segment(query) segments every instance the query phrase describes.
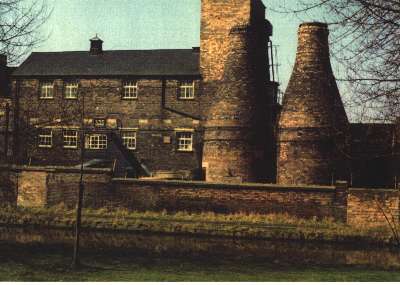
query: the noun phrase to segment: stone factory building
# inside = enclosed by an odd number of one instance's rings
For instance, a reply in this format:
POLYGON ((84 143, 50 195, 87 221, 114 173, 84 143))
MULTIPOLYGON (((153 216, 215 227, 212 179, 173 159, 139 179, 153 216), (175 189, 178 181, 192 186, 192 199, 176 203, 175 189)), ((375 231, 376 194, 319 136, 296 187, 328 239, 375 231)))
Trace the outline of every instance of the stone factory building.
POLYGON ((264 182, 288 184, 329 184, 338 179, 345 179, 356 185, 391 187, 397 184, 395 164, 397 144, 397 129, 395 124, 379 125, 349 124, 330 64, 327 25, 319 23, 307 23, 300 26, 296 64, 281 107, 277 99, 277 85, 269 75, 273 69, 271 46, 272 26, 265 18, 265 8, 261 0, 201 0, 201 15, 200 47, 184 50, 103 50, 103 41, 97 36, 90 40, 90 50, 74 52, 54 52, 32 53, 11 75, 4 58, 0 59, 0 79, 2 86, 1 112, 0 123, 2 127, 1 148, 16 164, 79 166, 82 157, 86 167, 112 166, 116 177, 150 177, 201 180, 213 182, 264 182), (11 103, 11 111, 5 107, 11 103))

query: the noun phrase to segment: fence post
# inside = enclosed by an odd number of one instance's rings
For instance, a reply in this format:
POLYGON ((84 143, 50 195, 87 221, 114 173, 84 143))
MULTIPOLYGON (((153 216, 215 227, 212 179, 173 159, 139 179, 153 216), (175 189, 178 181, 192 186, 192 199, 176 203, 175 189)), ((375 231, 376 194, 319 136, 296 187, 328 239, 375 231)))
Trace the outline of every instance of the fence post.
POLYGON ((347 223, 348 198, 348 182, 346 181, 336 181, 335 184, 335 197, 334 201, 335 215, 336 220, 346 223, 347 223))

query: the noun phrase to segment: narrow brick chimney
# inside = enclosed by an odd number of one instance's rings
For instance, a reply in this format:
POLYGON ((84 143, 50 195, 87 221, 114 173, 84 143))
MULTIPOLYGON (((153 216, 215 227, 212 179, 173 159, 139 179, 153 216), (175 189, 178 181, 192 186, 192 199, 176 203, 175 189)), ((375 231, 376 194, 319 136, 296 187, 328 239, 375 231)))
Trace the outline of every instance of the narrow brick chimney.
POLYGON ((7 57, 8 56, 4 54, 0 54, 0 66, 3 67, 7 66, 8 62, 7 57))
POLYGON ((305 23, 300 25, 298 35, 298 46, 295 66, 285 94, 279 124, 278 159, 278 183, 285 184, 331 184, 334 180, 347 178, 346 145, 348 134, 348 121, 331 66, 328 37, 329 33, 327 24, 321 23, 305 23))
POLYGON ((98 37, 97 33, 96 36, 94 38, 90 39, 90 54, 93 55, 99 55, 103 53, 103 47, 102 49, 103 41, 98 37))

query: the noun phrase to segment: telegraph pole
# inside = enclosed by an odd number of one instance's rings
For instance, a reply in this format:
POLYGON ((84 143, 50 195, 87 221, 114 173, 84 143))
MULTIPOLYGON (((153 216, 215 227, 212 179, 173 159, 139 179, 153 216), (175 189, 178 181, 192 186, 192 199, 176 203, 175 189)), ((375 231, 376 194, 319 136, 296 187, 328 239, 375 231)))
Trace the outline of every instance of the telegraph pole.
POLYGON ((75 269, 79 268, 80 264, 80 243, 81 223, 82 211, 84 188, 84 179, 83 181, 84 173, 84 166, 85 144, 85 134, 84 130, 85 124, 84 125, 85 107, 85 99, 82 91, 82 100, 81 121, 80 144, 81 149, 80 156, 80 176, 77 201, 76 212, 75 234, 74 249, 73 257, 72 268, 75 269))
POLYGON ((10 112, 10 107, 8 103, 7 102, 5 109, 5 127, 4 144, 4 156, 6 160, 7 162, 8 160, 8 154, 9 136, 9 130, 10 112))

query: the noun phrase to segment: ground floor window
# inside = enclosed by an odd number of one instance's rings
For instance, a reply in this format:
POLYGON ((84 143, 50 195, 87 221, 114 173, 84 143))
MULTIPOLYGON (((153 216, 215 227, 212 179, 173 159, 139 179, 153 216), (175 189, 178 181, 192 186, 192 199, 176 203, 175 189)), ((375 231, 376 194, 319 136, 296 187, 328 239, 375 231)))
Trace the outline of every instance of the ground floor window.
POLYGON ((107 148, 107 135, 103 134, 87 134, 85 137, 85 148, 88 149, 98 150, 107 148))
POLYGON ((177 147, 178 151, 192 151, 193 149, 193 133, 189 132, 178 132, 177 135, 177 147))
POLYGON ((64 130, 63 133, 64 148, 77 148, 78 146, 78 131, 76 130, 64 130))
POLYGON ((134 150, 136 149, 137 137, 137 133, 134 131, 122 131, 121 135, 123 144, 126 148, 130 150, 134 150))
POLYGON ((53 134, 51 129, 43 129, 39 131, 38 140, 38 146, 41 148, 52 148, 53 134))

